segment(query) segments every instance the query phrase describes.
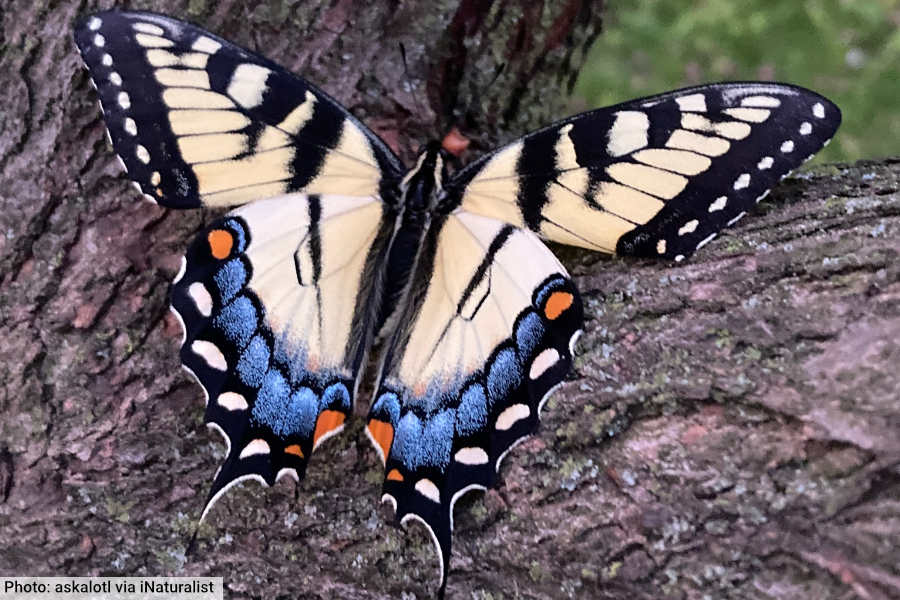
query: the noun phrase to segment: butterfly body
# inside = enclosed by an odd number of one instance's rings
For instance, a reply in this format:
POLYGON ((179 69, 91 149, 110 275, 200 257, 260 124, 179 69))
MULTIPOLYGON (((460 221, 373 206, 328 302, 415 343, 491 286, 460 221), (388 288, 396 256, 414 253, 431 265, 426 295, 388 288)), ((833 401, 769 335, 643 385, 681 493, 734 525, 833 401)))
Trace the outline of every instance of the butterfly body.
POLYGON ((371 354, 378 352, 365 430, 385 468, 382 499, 394 507, 399 521, 422 521, 438 546, 443 590, 450 553, 454 502, 469 490, 493 487, 501 461, 514 445, 536 430, 544 402, 570 371, 584 316, 578 290, 544 240, 612 253, 684 259, 746 213, 777 182, 831 139, 841 119, 838 107, 813 92, 785 84, 729 83, 694 87, 581 114, 522 137, 451 173, 447 155, 437 142, 426 144, 409 170, 388 146, 329 95, 265 58, 182 21, 150 13, 112 11, 88 17, 76 26, 75 40, 97 88, 113 145, 134 184, 146 198, 172 208, 229 207, 232 211, 203 230, 189 248, 172 290, 172 310, 184 325, 181 362, 197 378, 207 395, 206 422, 224 435, 228 447, 225 462, 215 477, 203 515, 228 488, 248 478, 270 485, 285 475, 300 480, 316 447, 341 430, 352 413, 371 354))
POLYGON ((438 207, 443 195, 442 182, 447 179, 446 161, 447 155, 437 142, 431 142, 421 149, 414 166, 399 182, 394 193, 399 209, 396 220, 396 229, 386 263, 385 292, 380 304, 382 308, 377 328, 380 332, 391 314, 398 315, 398 307, 408 287, 411 271, 424 245, 424 241, 434 217, 440 214, 438 207))

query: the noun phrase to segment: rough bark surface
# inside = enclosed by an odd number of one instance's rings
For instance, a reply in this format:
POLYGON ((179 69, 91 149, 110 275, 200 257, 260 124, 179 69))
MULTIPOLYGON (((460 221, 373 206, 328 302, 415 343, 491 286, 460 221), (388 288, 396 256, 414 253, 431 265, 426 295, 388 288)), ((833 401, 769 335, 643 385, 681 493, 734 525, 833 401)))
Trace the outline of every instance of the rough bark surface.
MULTIPOLYGON (((559 249, 584 295, 588 317, 575 372, 544 410, 543 428, 505 461, 500 488, 458 502, 449 598, 900 598, 900 206, 900 161, 820 167, 784 183, 757 211, 684 264, 605 258, 569 249, 559 249)), ((3 323, 0 357, 0 575, 216 575, 225 577, 227 597, 380 598, 430 596, 437 564, 423 528, 396 529, 377 500, 382 468, 361 432, 361 419, 317 454, 302 484, 283 481, 269 490, 247 484, 220 502, 201 529, 194 554, 184 552, 224 446, 202 426, 202 391, 178 368, 179 327, 168 311, 167 290, 188 241, 212 213, 168 211, 137 200, 104 140, 94 97, 69 36, 75 15, 97 9, 92 2, 4 2, 0 51, 0 314, 3 323)), ((251 10, 239 1, 140 3, 140 7, 191 18, 308 76, 356 111, 408 158, 418 141, 456 122, 483 147, 562 115, 558 99, 599 27, 600 3, 516 1, 358 4, 348 0, 267 3, 251 10), (402 72, 398 41, 405 44, 410 74, 402 72)))

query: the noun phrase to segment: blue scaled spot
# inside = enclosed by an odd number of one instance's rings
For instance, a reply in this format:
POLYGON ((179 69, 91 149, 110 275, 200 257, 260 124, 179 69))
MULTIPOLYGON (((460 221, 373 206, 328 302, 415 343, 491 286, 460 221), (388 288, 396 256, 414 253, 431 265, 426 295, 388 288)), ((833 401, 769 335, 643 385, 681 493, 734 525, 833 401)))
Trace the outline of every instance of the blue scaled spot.
POLYGON ((256 334, 251 340, 241 355, 236 368, 240 380, 245 384, 252 387, 257 388, 262 385, 264 376, 269 367, 270 353, 266 340, 262 337, 256 334))
POLYGON ((325 389, 320 400, 319 410, 323 411, 327 409, 336 410, 341 410, 349 413, 351 406, 350 395, 346 387, 343 383, 335 383, 325 389))
POLYGON ((319 414, 318 407, 319 399, 313 390, 307 387, 302 387, 291 396, 288 411, 289 428, 291 433, 294 433, 306 438, 312 435, 319 414))
POLYGON ((400 405, 399 400, 396 394, 392 392, 385 392, 379 396, 373 405, 371 411, 371 416, 380 420, 388 422, 396 428, 400 412, 400 405))
POLYGON ((247 271, 243 261, 239 258, 234 258, 223 265, 214 275, 214 279, 224 303, 230 302, 233 297, 244 287, 247 281, 247 271))
POLYGON ((238 221, 234 219, 229 219, 223 224, 234 233, 237 240, 236 247, 237 252, 242 253, 246 249, 247 241, 247 237, 243 225, 238 221))
POLYGON ((422 424, 419 418, 413 413, 409 411, 400 421, 396 429, 394 439, 391 448, 391 456, 403 463, 404 467, 408 470, 415 470, 419 465, 419 449, 420 439, 422 435, 422 424))
POLYGON ((277 435, 281 437, 285 437, 285 417, 287 413, 288 403, 291 390, 287 382, 280 372, 274 369, 269 369, 265 374, 252 411, 253 416, 257 422, 266 425, 277 435))
POLYGON ((259 424, 267 426, 276 435, 283 439, 296 435, 307 438, 312 434, 318 414, 318 398, 314 391, 305 387, 293 392, 285 377, 277 369, 270 369, 265 375, 263 383, 258 393, 252 412, 255 421, 259 424))
POLYGON ((496 356, 490 367, 487 379, 487 388, 491 401, 492 406, 498 402, 508 397, 519 384, 521 379, 521 370, 512 348, 503 348, 496 356))
POLYGON ((244 347, 257 328, 257 312, 251 300, 245 296, 238 296, 235 300, 223 308, 213 320, 213 325, 224 333, 227 339, 240 348, 244 347))
POLYGON ((454 430, 455 411, 451 408, 438 413, 427 420, 418 448, 418 463, 425 466, 444 468, 449 464, 451 454, 454 430))
POLYGON ((486 426, 488 414, 487 399, 485 395, 484 388, 479 384, 472 384, 463 393, 458 407, 456 413, 456 428, 458 433, 462 436, 469 436, 481 430, 486 426))
POLYGON ((546 300, 552 292, 561 290, 564 286, 565 282, 564 278, 560 276, 555 276, 542 287, 535 295, 535 306, 539 308, 544 306, 546 300))
POLYGON ((518 352, 521 357, 530 357, 541 342, 545 332, 544 326, 541 318, 536 312, 529 312, 526 316, 521 319, 518 324, 515 331, 515 340, 518 352))

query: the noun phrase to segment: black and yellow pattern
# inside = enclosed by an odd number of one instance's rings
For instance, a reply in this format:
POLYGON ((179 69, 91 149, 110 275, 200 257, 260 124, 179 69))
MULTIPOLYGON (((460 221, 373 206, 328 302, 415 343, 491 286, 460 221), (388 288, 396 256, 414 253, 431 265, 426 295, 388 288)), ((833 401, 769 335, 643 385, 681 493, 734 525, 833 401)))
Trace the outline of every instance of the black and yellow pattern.
POLYGON ((782 178, 827 143, 841 122, 838 107, 815 93, 789 85, 762 83, 714 84, 667 93, 577 115, 516 140, 453 174, 447 172, 448 154, 434 141, 425 146, 412 169, 405 169, 386 144, 326 94, 268 60, 187 23, 151 13, 105 12, 82 20, 74 36, 98 91, 111 140, 132 180, 145 197, 169 207, 238 206, 194 241, 172 289, 172 308, 184 324, 181 362, 196 376, 207 394, 206 422, 223 433, 229 447, 225 463, 215 477, 203 515, 230 486, 249 478, 269 485, 284 475, 301 478, 317 445, 340 430, 350 416, 371 350, 381 350, 365 429, 384 465, 383 500, 393 504, 398 521, 422 521, 438 545, 443 593, 450 561, 454 502, 466 492, 495 485, 500 462, 514 445, 535 431, 544 402, 570 371, 584 310, 573 281, 540 238, 610 253, 684 259, 740 218, 782 178))
POLYGON ((77 26, 75 40, 96 86, 112 143, 129 175, 147 199, 170 207, 231 206, 292 192, 317 193, 335 192, 361 196, 378 195, 383 178, 397 177, 403 166, 385 144, 325 93, 268 60, 187 23, 155 14, 111 11, 88 17, 77 26))
POLYGON ((300 479, 316 446, 342 429, 351 412, 359 377, 375 327, 376 280, 367 276, 373 264, 383 262, 392 224, 384 218, 384 205, 370 197, 292 195, 249 203, 209 227, 191 244, 172 290, 172 309, 184 327, 181 362, 202 386, 207 396, 206 423, 224 436, 228 449, 225 462, 214 479, 203 515, 230 486, 250 477, 270 486, 283 475, 300 479))
POLYGON ((463 208, 537 231, 545 239, 609 253, 654 256, 682 260, 711 240, 719 230, 737 221, 781 179, 824 146, 834 134, 840 122, 840 110, 827 99, 796 86, 764 83, 733 83, 702 86, 633 101, 575 116, 522 138, 468 166, 453 180, 463 208))

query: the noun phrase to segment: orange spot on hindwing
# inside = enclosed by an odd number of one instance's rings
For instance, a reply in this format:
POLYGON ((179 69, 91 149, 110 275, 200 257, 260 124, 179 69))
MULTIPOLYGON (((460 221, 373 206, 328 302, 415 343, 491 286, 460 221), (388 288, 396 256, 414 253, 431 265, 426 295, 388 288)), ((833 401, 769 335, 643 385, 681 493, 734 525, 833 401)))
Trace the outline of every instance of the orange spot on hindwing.
POLYGON ((315 448, 322 437, 342 426, 345 419, 345 414, 341 412, 333 410, 325 410, 320 415, 317 422, 314 434, 313 447, 315 448))
POLYGON ((209 232, 207 237, 212 256, 220 260, 228 257, 232 249, 234 240, 232 234, 226 230, 216 229, 209 232))
POLYGON ((375 419, 371 419, 368 424, 368 431, 372 438, 378 445, 382 452, 382 460, 385 461, 388 456, 392 442, 394 431, 392 425, 389 423, 375 419))
POLYGON ((393 469, 387 474, 386 479, 391 481, 395 481, 402 482, 404 479, 403 475, 399 471, 397 468, 393 469))
POLYGON ((300 446, 296 444, 293 444, 286 447, 285 446, 284 453, 294 455, 302 459, 305 457, 300 446))
POLYGON ((567 292, 557 291, 552 293, 545 304, 544 311, 548 319, 553 320, 557 319, 559 316, 571 306, 574 300, 574 296, 567 292))

